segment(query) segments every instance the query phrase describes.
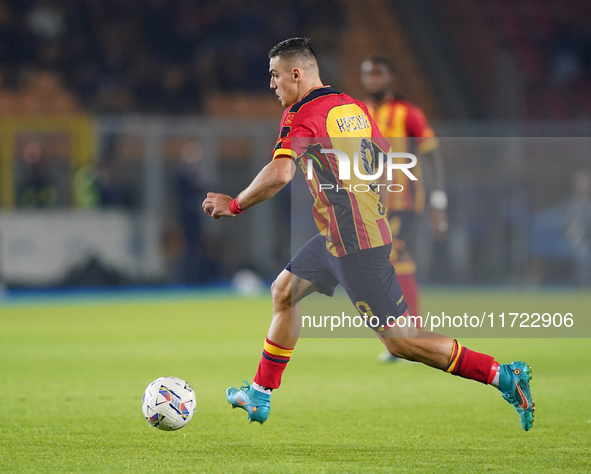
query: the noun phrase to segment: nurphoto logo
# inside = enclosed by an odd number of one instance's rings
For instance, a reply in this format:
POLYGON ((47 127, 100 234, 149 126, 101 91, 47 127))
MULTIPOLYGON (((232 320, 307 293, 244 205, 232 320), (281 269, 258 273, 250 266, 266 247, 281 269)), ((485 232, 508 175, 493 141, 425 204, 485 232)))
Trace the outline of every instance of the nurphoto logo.
MULTIPOLYGON (((308 180, 314 180, 314 164, 319 171, 328 170, 336 165, 338 169, 338 177, 340 181, 347 182, 351 180, 351 168, 355 176, 359 179, 368 182, 368 184, 354 184, 354 191, 361 192, 378 191, 381 186, 387 185, 374 183, 386 172, 388 183, 393 183, 394 171, 398 170, 406 175, 412 182, 419 179, 410 171, 417 163, 417 157, 411 153, 393 152, 384 153, 380 152, 377 160, 368 160, 366 152, 370 154, 370 147, 361 145, 362 159, 359 152, 353 152, 353 166, 351 167, 351 160, 346 152, 336 149, 323 149, 318 150, 310 148, 304 153, 307 158, 307 171, 306 175, 308 180), (333 155, 332 161, 329 155, 333 155), (409 160, 404 163, 403 159, 409 160)), ((401 184, 387 184, 388 192, 400 192, 404 189, 401 184)), ((333 189, 335 185, 320 183, 320 190, 327 189, 333 189)), ((343 189, 343 187, 337 186, 337 188, 343 189)))

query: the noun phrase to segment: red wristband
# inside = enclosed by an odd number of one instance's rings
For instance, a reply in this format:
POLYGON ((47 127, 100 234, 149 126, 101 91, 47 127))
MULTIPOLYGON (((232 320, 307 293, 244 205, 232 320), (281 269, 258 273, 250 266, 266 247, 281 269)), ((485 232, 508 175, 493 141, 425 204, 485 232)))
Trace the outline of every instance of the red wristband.
POLYGON ((238 198, 234 198, 236 199, 232 200, 229 206, 229 209, 232 214, 239 214, 245 211, 240 207, 240 206, 238 202, 238 198))

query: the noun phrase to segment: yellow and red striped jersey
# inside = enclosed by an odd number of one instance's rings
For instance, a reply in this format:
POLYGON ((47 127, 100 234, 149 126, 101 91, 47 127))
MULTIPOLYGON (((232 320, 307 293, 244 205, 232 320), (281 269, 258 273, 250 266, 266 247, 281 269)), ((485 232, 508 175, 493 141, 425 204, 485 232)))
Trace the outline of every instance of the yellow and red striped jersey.
MULTIPOLYGON (((411 148, 410 140, 415 139, 419 153, 427 153, 438 147, 439 143, 422 110, 406 100, 394 99, 380 103, 376 106, 368 103, 367 106, 380 131, 390 144, 393 152, 409 152, 411 148)), ((393 182, 403 187, 401 192, 390 193, 386 205, 388 212, 395 211, 412 211, 416 213, 421 213, 425 205, 425 192, 420 157, 416 165, 413 169, 413 174, 419 179, 413 182, 403 173, 395 173, 393 182)))
POLYGON ((348 178, 339 174, 339 166, 344 164, 335 153, 320 154, 320 148, 344 151, 352 161, 355 152, 362 156, 363 164, 358 171, 365 175, 372 175, 380 152, 387 153, 390 146, 380 133, 363 103, 333 89, 329 86, 323 86, 312 90, 299 101, 286 109, 281 120, 280 133, 272 158, 291 157, 303 171, 314 200, 313 215, 320 233, 324 236, 328 251, 338 257, 366 249, 382 246, 391 243, 391 234, 384 207, 379 201, 379 194, 370 180, 362 180, 352 170, 348 178), (312 163, 312 171, 308 174, 308 163, 312 163))

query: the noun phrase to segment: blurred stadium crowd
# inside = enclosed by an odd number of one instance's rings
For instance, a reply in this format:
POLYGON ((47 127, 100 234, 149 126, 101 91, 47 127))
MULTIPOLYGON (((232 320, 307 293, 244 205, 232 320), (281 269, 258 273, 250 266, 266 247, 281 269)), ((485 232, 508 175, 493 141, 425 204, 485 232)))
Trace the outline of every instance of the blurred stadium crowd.
MULTIPOLYGON (((266 51, 279 40, 294 35, 309 35, 332 69, 348 48, 364 47, 364 37, 356 38, 357 45, 344 41, 344 31, 349 35, 357 13, 340 0, 271 1, 207 0, 1 0, 0 5, 0 69, 3 92, 28 92, 26 101, 1 92, 0 112, 39 111, 32 102, 49 93, 58 97, 52 104, 52 111, 63 112, 86 110, 104 112, 197 113, 206 110, 206 99, 213 91, 260 93, 267 87, 266 51)), ((444 4, 429 1, 381 0, 377 2, 385 18, 395 11, 410 47, 409 54, 418 53, 419 73, 429 75, 428 81, 442 103, 441 117, 467 116, 479 118, 507 113, 495 111, 496 92, 523 103, 515 105, 519 118, 562 118, 591 116, 591 8, 588 2, 572 2, 487 0, 477 3, 453 0, 444 4), (507 80, 519 89, 515 97, 507 80)), ((384 34, 380 21, 374 23, 376 39, 384 34)), ((368 15, 375 15, 375 9, 362 7, 368 15)), ((389 47, 378 42, 385 53, 389 47)))
POLYGON ((335 46, 323 28, 323 19, 330 15, 333 34, 343 22, 334 1, 307 0, 299 2, 275 2, 271 0, 244 2, 237 0, 204 1, 182 0, 2 0, 0 4, 0 63, 3 87, 18 90, 36 74, 45 73, 45 81, 59 81, 73 92, 84 110, 104 112, 197 113, 203 110, 203 96, 215 90, 256 92, 266 89, 268 75, 267 52, 271 45, 291 35, 306 34, 314 36, 319 45, 330 52, 335 46))

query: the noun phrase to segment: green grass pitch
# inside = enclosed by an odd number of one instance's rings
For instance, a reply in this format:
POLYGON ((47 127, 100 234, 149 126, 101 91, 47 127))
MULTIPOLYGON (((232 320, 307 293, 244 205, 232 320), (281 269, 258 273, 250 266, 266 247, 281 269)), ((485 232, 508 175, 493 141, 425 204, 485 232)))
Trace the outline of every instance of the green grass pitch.
MULTIPOLYGON (((201 293, 162 297, 147 296, 51 300, 0 305, 0 471, 205 472, 307 473, 418 472, 591 472, 591 351, 588 339, 474 339, 461 341, 470 348, 494 355, 501 362, 523 359, 533 367, 532 391, 537 407, 535 426, 527 433, 522 430, 516 410, 504 401, 497 390, 413 363, 379 364, 376 359, 382 345, 375 339, 301 339, 284 375, 284 385, 274 393, 270 418, 265 425, 248 424, 245 411, 229 409, 224 393, 226 388, 252 379, 258 363, 271 312, 270 297, 244 298, 228 294, 201 293), (162 432, 151 427, 141 415, 141 398, 146 385, 164 374, 185 378, 194 388, 199 402, 192 423, 178 432, 162 432)), ((467 303, 502 312, 510 300, 524 308, 557 307, 581 317, 590 317, 591 297, 588 293, 451 290, 425 290, 423 301, 424 308, 459 310, 467 303)))

